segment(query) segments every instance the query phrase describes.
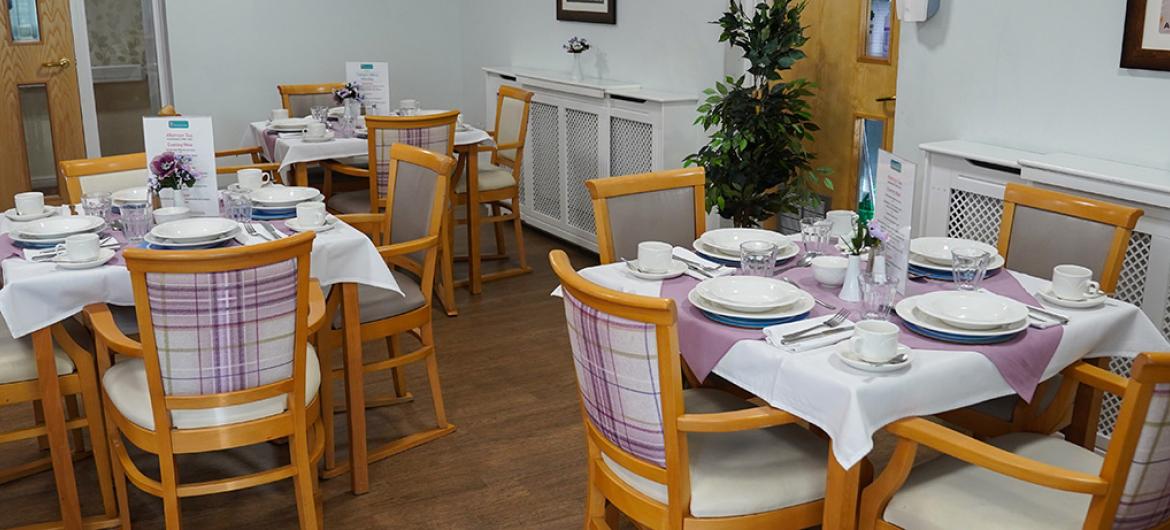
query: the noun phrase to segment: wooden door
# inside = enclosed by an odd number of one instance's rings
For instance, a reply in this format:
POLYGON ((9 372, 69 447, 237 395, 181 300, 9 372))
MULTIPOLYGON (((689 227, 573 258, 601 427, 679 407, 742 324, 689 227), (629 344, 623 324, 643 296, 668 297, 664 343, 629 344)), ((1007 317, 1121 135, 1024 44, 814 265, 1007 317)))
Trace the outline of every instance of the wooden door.
POLYGON ((812 110, 815 122, 821 127, 811 148, 817 155, 816 166, 831 168, 834 191, 818 187, 817 192, 831 198, 831 209, 856 209, 865 197, 859 190, 869 189, 861 175, 875 168, 874 152, 878 147, 888 150, 892 148, 896 90, 898 25, 892 0, 819 0, 808 4, 802 20, 810 39, 804 48, 808 58, 795 64, 793 76, 807 78, 817 84, 812 110))
POLYGON ((74 64, 72 31, 68 0, 7 0, 0 9, 0 78, 0 207, 10 208, 14 193, 35 189, 51 197, 59 194, 60 184, 56 169, 58 161, 85 158, 85 146, 78 85, 74 64))

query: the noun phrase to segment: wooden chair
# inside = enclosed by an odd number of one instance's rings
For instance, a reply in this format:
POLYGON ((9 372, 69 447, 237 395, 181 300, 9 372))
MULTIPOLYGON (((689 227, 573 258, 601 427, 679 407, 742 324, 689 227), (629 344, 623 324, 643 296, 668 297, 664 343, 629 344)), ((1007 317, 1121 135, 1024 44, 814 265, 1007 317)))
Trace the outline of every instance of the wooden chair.
POLYGON ((335 285, 330 296, 327 314, 333 326, 319 334, 319 347, 325 369, 322 376, 326 440, 325 477, 334 477, 351 470, 352 491, 359 494, 368 490, 368 464, 451 433, 455 428, 447 419, 441 393, 432 327, 432 290, 427 287, 433 284, 450 179, 456 162, 448 156, 404 144, 396 144, 370 154, 375 167, 384 168, 386 197, 381 213, 349 214, 338 217, 369 235, 392 271, 404 294, 353 284, 335 285), (411 399, 401 369, 407 365, 425 361, 436 418, 436 427, 400 438, 379 448, 367 451, 364 410, 368 407, 402 403, 411 399), (350 463, 339 467, 334 456, 332 387, 336 379, 344 379, 349 423, 350 463), (395 391, 393 397, 365 400, 364 373, 391 369, 395 391), (389 353, 389 359, 368 363, 362 360, 362 343, 385 339, 389 353), (399 348, 399 336, 408 333, 414 335, 422 345, 408 354, 399 348), (332 355, 344 346, 344 369, 332 370, 332 355))
POLYGON ((705 197, 705 172, 703 168, 685 168, 658 172, 589 180, 585 183, 592 197, 601 264, 612 263, 623 257, 631 259, 636 257, 638 243, 649 240, 661 241, 688 248, 706 230, 705 197))
MULTIPOLYGON (((89 192, 114 192, 125 189, 145 186, 147 181, 147 161, 144 153, 133 153, 99 158, 63 161, 59 164, 58 171, 65 184, 66 200, 71 204, 79 203, 83 194, 89 192)), ((216 170, 217 174, 235 174, 239 169, 254 168, 270 172, 279 182, 279 164, 259 162, 250 164, 217 166, 216 170)), ((246 148, 216 152, 216 158, 229 157, 253 154, 253 160, 259 159, 252 150, 260 148, 246 148)))
POLYGON ((645 528, 762 529, 806 528, 820 524, 823 514, 827 459, 831 458, 825 440, 799 426, 796 416, 767 406, 756 406, 715 389, 682 390, 675 303, 671 300, 622 293, 594 285, 574 271, 564 251, 554 250, 549 260, 563 287, 566 318, 587 437, 589 479, 585 528, 617 528, 618 510, 645 528))
POLYGON ((315 84, 278 85, 277 88, 281 98, 281 106, 288 111, 291 117, 301 117, 310 115, 312 106, 326 106, 333 107, 338 105, 333 95, 334 91, 344 87, 345 83, 325 83, 315 84))
POLYGON ((157 251, 130 248, 124 253, 137 305, 141 343, 124 336, 103 303, 85 308, 97 338, 95 350, 102 379, 122 527, 129 528, 130 520, 125 480, 163 500, 166 528, 180 528, 180 498, 239 490, 290 478, 294 481, 301 529, 322 527, 315 463, 324 448, 317 394, 321 375, 317 358, 307 341, 323 321, 325 302, 319 286, 308 278, 313 234, 302 234, 262 245, 199 251, 157 251), (218 480, 181 484, 175 456, 219 451, 285 438, 289 439, 290 465, 218 480), (144 475, 129 456, 123 440, 159 458, 159 480, 144 475), (110 351, 130 357, 110 367, 110 351))
MULTIPOLYGON (((101 414, 101 399, 92 355, 75 341, 62 322, 52 326, 58 383, 62 394, 70 398, 66 403, 69 416, 66 427, 73 431, 74 460, 88 456, 81 433, 82 429, 89 429, 101 497, 106 518, 116 516, 116 505, 104 424, 101 414), (85 415, 80 415, 76 400, 79 395, 83 403, 85 415)), ((31 340, 27 338, 14 339, 5 325, 0 321, 0 404, 7 405, 30 403, 38 405, 42 397, 31 340)), ((50 469, 52 464, 49 455, 20 465, 0 470, 0 485, 50 469)), ((41 437, 47 433, 45 425, 38 419, 33 427, 13 430, 0 429, 0 444, 41 437)))
POLYGON ((979 528, 1164 528, 1170 515, 1170 438, 1167 434, 1170 391, 1170 353, 1146 354, 1137 357, 1129 380, 1083 361, 1064 370, 1058 399, 1029 425, 1027 432, 1014 433, 982 442, 921 418, 904 419, 885 427, 898 441, 888 467, 862 494, 860 516, 862 529, 979 528), (1070 411, 1069 402, 1079 384, 1121 396, 1120 409, 1107 451, 1102 455, 1046 433, 1070 411), (919 444, 948 455, 911 469, 919 444))
POLYGON ((468 240, 469 284, 472 295, 482 292, 482 283, 529 273, 531 269, 527 264, 520 213, 520 184, 531 102, 534 93, 514 87, 501 86, 498 91, 495 127, 491 134, 496 145, 488 147, 477 145, 469 146, 459 159, 460 169, 456 170, 457 187, 452 202, 456 205, 466 205, 466 218, 457 221, 468 226, 468 240), (501 224, 512 221, 520 266, 484 275, 481 271, 481 260, 507 260, 508 256, 501 224), (495 234, 495 254, 482 256, 480 252, 480 224, 492 224, 495 234), (479 165, 478 153, 485 150, 491 151, 491 163, 484 166, 479 165), (491 215, 483 218, 480 205, 488 205, 491 215), (475 189, 468 190, 468 182, 477 182, 475 189), (467 179, 459 179, 465 166, 467 179))
MULTIPOLYGON (((1006 268, 1044 278, 1050 277, 1054 266, 1065 263, 1086 266, 1094 271, 1105 293, 1115 292, 1133 230, 1143 211, 1139 209, 1009 182, 1004 193, 1004 209, 998 242, 998 251, 1006 260, 1006 268), (1076 234, 1076 237, 1054 237, 1054 234, 1076 234)), ((985 402, 973 407, 940 415, 944 419, 984 437, 996 436, 1020 430, 1038 410, 1052 398, 1059 381, 1055 378, 1038 387, 1033 405, 1026 403, 1012 395, 985 402)), ((1100 395, 1085 391, 1078 398, 1084 406, 1094 409, 1099 408, 1100 395)), ((1095 418, 1091 424, 1073 427, 1082 431, 1075 439, 1095 439, 1095 418)))
POLYGON ((181 116, 173 105, 167 104, 169 105, 162 106, 158 112, 158 116, 163 117, 168 117, 181 116))

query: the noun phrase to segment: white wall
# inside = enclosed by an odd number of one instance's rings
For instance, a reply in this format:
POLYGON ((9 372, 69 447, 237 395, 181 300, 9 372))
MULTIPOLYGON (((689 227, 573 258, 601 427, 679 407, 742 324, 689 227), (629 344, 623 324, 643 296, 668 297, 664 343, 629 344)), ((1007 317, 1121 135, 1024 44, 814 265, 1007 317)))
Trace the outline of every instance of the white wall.
POLYGON ((718 19, 727 4, 721 0, 619 0, 617 25, 595 24, 557 21, 554 0, 462 0, 461 13, 463 96, 463 109, 470 123, 483 124, 485 102, 482 66, 517 66, 570 71, 573 59, 560 47, 572 36, 585 37, 593 46, 583 58, 586 76, 596 76, 639 83, 648 88, 696 94, 720 79, 724 71, 724 46, 718 43, 719 27, 708 22, 718 19))
POLYGON ((900 155, 920 161, 919 143, 939 140, 964 139, 1042 152, 1066 152, 1170 170, 1170 73, 1119 69, 1119 62, 1125 7, 1125 2, 1094 0, 944 0, 937 16, 922 24, 903 24, 901 34, 895 150, 900 155))
POLYGON ((458 32, 459 0, 279 0, 200 0, 167 2, 167 17, 176 109, 188 115, 213 115, 217 148, 239 147, 247 122, 264 119, 268 109, 280 107, 277 84, 343 81, 345 61, 385 61, 390 63, 392 99, 417 98, 428 106, 453 108, 460 105, 462 83, 459 59, 461 53, 458 32))

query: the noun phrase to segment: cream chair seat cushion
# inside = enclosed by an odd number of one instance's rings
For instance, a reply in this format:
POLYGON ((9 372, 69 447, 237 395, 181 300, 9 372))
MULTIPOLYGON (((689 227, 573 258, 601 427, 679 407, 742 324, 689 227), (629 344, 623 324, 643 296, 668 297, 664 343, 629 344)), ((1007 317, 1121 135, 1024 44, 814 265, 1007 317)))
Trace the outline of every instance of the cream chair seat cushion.
MULTIPOLYGON (((155 430, 144 361, 140 358, 130 358, 118 362, 105 373, 102 381, 105 392, 116 409, 129 421, 147 430, 155 430)), ((255 402, 218 408, 172 411, 172 423, 176 429, 193 429, 226 425, 259 419, 284 412, 287 399, 284 395, 255 402)), ((317 394, 320 383, 320 367, 315 349, 309 344, 307 351, 306 404, 310 404, 317 394)))
MULTIPOLYGON (((490 164, 480 164, 478 171, 478 187, 479 191, 490 191, 516 186, 516 181, 510 169, 503 168, 490 164)), ((461 178, 457 186, 457 193, 467 193, 467 184, 466 179, 461 178)))
MULTIPOLYGON (((1082 528, 1091 498, 1087 495, 1061 491, 1021 481, 947 456, 914 468, 905 484, 892 499, 883 515, 885 520, 907 530, 963 528, 970 529, 1062 529, 1082 528)), ((1059 438, 1030 433, 1014 433, 990 440, 992 445, 1019 455, 1068 469, 1094 474, 1099 474, 1103 460, 1101 456, 1059 438)))
MULTIPOLYGON (((767 512, 824 498, 828 449, 827 442, 796 424, 767 429, 727 433, 688 433, 692 498, 691 513, 697 517, 725 517, 767 512)), ((687 413, 714 413, 742 409, 752 406, 727 393, 708 389, 692 389, 683 392, 687 413)), ((653 499, 665 504, 668 499, 666 486, 637 475, 603 455, 603 461, 615 474, 632 487, 653 499)))
POLYGON ((360 190, 333 194, 327 202, 328 208, 334 211, 342 214, 365 213, 371 213, 370 194, 369 190, 360 190))
MULTIPOLYGON (((425 305, 425 298, 419 285, 414 278, 397 270, 393 270, 392 273, 403 294, 375 287, 358 284, 359 313, 362 323, 373 322, 409 312, 425 305)), ((339 310, 333 324, 335 329, 340 329, 343 325, 343 318, 339 310)))
MULTIPOLYGON (((27 337, 16 339, 12 338, 10 333, 5 328, 0 330, 4 338, 0 342, 0 384, 37 380, 37 374, 35 356, 31 340, 27 337)), ((58 376, 71 374, 76 370, 72 361, 65 352, 55 347, 54 353, 56 364, 56 371, 58 376)))

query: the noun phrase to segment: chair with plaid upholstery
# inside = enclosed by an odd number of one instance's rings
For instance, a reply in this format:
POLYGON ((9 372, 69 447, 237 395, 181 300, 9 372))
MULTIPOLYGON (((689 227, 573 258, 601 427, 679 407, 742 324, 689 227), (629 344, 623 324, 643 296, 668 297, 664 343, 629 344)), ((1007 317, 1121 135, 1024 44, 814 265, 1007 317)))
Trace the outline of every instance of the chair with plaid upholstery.
POLYGON ((565 252, 558 250, 550 253, 550 262, 563 287, 565 313, 587 437, 588 457, 586 528, 616 528, 619 511, 642 526, 655 529, 708 528, 806 528, 820 524, 823 515, 828 447, 827 441, 798 425, 796 416, 767 406, 756 406, 717 389, 683 389, 674 301, 616 292, 591 283, 574 271, 565 252))
POLYGON ((885 427, 898 441, 887 469, 862 493, 861 522, 862 529, 1022 528, 1109 528, 1131 530, 1168 526, 1170 517, 1170 353, 1139 354, 1128 379, 1083 361, 1065 369, 1056 398, 1024 431, 1008 434, 982 442, 925 419, 910 418, 885 427), (1120 410, 1107 449, 1103 455, 1048 433, 1068 416, 1084 413, 1072 410, 1072 398, 1080 385, 1121 396, 1120 410), (947 455, 911 469, 918 446, 922 445, 947 455))
POLYGON ((142 490, 162 498, 167 529, 180 528, 180 498, 233 491, 290 478, 294 481, 301 528, 320 528, 322 519, 315 464, 324 449, 317 395, 321 375, 316 354, 307 342, 324 318, 324 300, 319 286, 309 280, 309 259, 314 235, 303 234, 260 245, 200 251, 166 251, 129 249, 124 253, 137 305, 141 343, 123 335, 103 303, 85 308, 96 335, 95 348, 104 393, 115 484, 123 526, 128 528, 130 521, 125 479, 142 490), (225 450, 285 438, 289 439, 290 464, 222 480, 181 484, 175 456, 225 450), (126 442, 158 457, 159 480, 144 475, 127 453, 126 442), (110 351, 129 357, 110 367, 110 351))
POLYGON ((319 348, 323 365, 332 367, 331 357, 344 346, 346 356, 343 369, 323 371, 322 385, 328 390, 339 378, 345 381, 350 443, 350 463, 338 466, 334 454, 331 392, 323 392, 326 439, 324 476, 332 478, 350 471, 352 492, 361 494, 368 490, 368 464, 380 460, 451 433, 455 428, 447 419, 441 392, 432 327, 432 290, 425 287, 433 284, 450 179, 456 161, 445 155, 400 143, 389 146, 371 159, 385 169, 385 198, 381 213, 339 215, 340 219, 369 235, 393 273, 402 293, 362 285, 346 284, 334 286, 329 298, 327 314, 333 325, 319 334, 319 348), (425 363, 435 417, 434 427, 399 438, 367 451, 364 409, 408 402, 413 398, 406 388, 403 367, 415 363, 425 363), (391 370, 395 394, 388 397, 365 398, 364 374, 380 370, 391 370), (367 362, 362 357, 362 343, 385 339, 389 359, 367 362), (420 345, 412 351, 404 353, 398 345, 401 335, 411 335, 420 345))

